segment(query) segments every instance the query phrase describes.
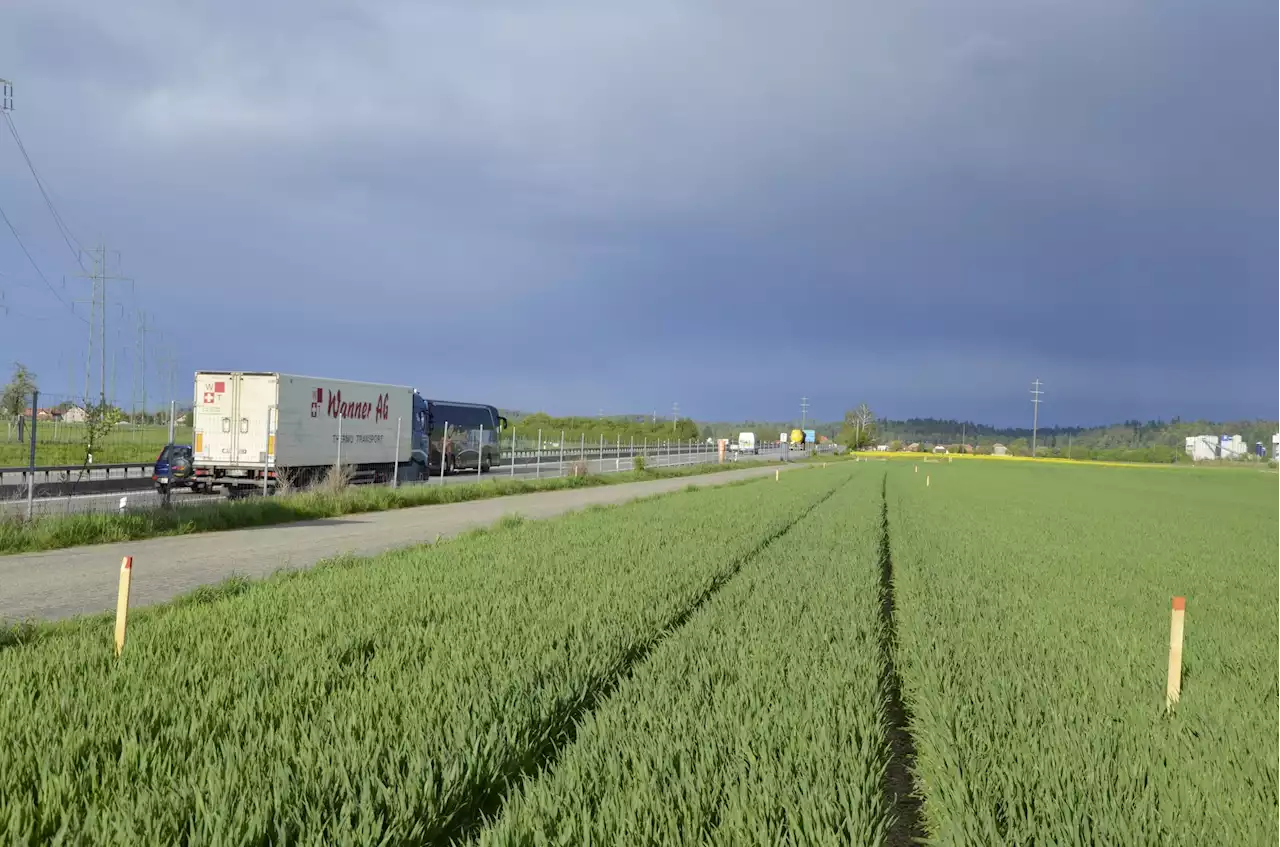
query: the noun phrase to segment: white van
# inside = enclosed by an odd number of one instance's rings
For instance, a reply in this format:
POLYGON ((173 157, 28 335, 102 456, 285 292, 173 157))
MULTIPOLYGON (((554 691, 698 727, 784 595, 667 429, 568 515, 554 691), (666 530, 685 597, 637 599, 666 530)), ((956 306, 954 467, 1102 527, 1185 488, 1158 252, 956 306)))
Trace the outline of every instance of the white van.
POLYGON ((743 432, 739 434, 737 445, 739 453, 747 453, 758 454, 758 449, 754 432, 743 432))

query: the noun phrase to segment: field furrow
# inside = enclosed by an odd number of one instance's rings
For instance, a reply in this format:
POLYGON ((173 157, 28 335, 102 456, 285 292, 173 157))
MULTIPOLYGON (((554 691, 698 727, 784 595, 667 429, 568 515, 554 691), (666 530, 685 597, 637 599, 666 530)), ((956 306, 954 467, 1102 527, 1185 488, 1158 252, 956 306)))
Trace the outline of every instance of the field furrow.
POLYGON ((122 659, 111 656, 109 627, 85 628, 0 652, 0 831, 6 844, 45 843, 62 833, 65 843, 320 844, 435 844, 474 830, 481 814, 494 812, 511 783, 540 768, 575 724, 625 672, 732 574, 839 485, 842 474, 807 471, 764 482, 677 494, 546 522, 511 523, 499 530, 365 560, 339 561, 314 572, 279 578, 213 602, 179 605, 138 616, 122 659))
POLYGON ((854 469, 847 484, 776 543, 749 562, 719 594, 651 654, 601 707, 585 718, 575 740, 551 769, 510 799, 502 816, 477 839, 481 845, 550 844, 795 844, 882 844, 891 823, 891 802, 885 795, 884 777, 889 752, 884 721, 884 633, 882 628, 879 562, 882 471, 854 469))

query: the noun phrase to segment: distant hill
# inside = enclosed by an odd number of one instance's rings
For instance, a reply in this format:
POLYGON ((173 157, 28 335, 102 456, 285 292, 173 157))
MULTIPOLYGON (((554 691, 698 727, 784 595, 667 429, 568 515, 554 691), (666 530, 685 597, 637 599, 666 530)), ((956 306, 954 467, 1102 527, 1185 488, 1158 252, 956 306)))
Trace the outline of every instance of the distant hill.
MULTIPOLYGON (((1083 447, 1101 449, 1133 449, 1160 445, 1182 450, 1187 436, 1207 434, 1239 435, 1250 445, 1260 441, 1270 449, 1272 436, 1280 425, 1277 421, 1264 419, 1222 422, 1202 421, 1186 421, 1176 418, 1171 421, 1154 420, 1146 421, 1132 420, 1110 425, 1087 427, 1043 427, 1038 430, 1038 444, 1051 447, 1068 440, 1083 447)), ((876 421, 877 439, 882 443, 893 440, 939 444, 959 443, 963 437, 965 443, 974 445, 1012 442, 1019 439, 1032 439, 1032 428, 999 428, 967 421, 926 418, 914 418, 901 421, 890 420, 876 421)))
MULTIPOLYGON (((1104 426, 1042 427, 1037 434, 1038 452, 1045 455, 1140 461, 1179 461, 1184 455, 1185 437, 1208 434, 1240 435, 1250 447, 1260 441, 1270 452, 1272 435, 1280 429, 1280 422, 1262 419, 1220 422, 1172 420, 1132 420, 1104 426)), ((800 426, 799 420, 696 421, 681 418, 673 429, 670 418, 658 417, 656 423, 651 414, 561 417, 509 410, 502 412, 517 429, 540 428, 548 432, 565 431, 566 437, 611 440, 736 438, 739 432, 752 431, 762 440, 774 440, 779 434, 800 426)), ((986 451, 999 442, 1015 452, 1030 453, 1031 427, 999 427, 955 419, 911 418, 903 420, 877 420, 874 425, 876 443, 918 443, 929 446, 966 444, 986 451)), ((834 440, 844 422, 807 421, 805 427, 834 440)))

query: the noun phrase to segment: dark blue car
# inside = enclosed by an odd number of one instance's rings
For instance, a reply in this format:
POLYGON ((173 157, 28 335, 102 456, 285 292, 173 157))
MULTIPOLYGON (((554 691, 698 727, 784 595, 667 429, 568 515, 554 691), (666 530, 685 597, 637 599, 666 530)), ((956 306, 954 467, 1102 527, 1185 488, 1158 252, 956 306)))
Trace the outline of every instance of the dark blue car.
POLYGON ((191 445, 170 444, 165 446, 156 461, 153 470, 152 479, 159 491, 163 492, 177 488, 192 486, 195 478, 192 450, 191 445))

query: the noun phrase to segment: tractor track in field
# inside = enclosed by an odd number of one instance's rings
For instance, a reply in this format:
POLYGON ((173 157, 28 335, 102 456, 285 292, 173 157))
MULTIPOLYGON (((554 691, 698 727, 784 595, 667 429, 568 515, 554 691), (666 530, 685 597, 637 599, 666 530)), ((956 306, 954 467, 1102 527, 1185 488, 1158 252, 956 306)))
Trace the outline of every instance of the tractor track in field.
POLYGON ((556 715, 542 734, 546 741, 521 755, 501 781, 479 787, 451 811, 452 822, 442 829, 426 834, 421 844, 459 844, 471 842, 486 824, 499 816, 509 797, 527 781, 550 773, 564 752, 576 739, 583 720, 601 706, 660 645, 673 636, 747 565, 824 503, 850 481, 847 477, 805 508, 798 516, 737 559, 649 638, 632 647, 622 658, 611 673, 602 677, 589 687, 585 696, 556 715))
POLYGON ((896 664, 897 640, 895 587, 889 528, 886 474, 882 481, 881 520, 880 531, 881 645, 884 662, 884 685, 886 700, 886 734, 890 749, 890 758, 882 780, 885 807, 891 813, 892 821, 885 843, 891 847, 922 844, 926 838, 922 815, 922 801, 913 776, 917 753, 915 743, 910 731, 910 714, 902 699, 901 680, 896 664))

